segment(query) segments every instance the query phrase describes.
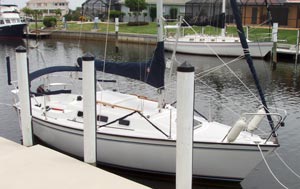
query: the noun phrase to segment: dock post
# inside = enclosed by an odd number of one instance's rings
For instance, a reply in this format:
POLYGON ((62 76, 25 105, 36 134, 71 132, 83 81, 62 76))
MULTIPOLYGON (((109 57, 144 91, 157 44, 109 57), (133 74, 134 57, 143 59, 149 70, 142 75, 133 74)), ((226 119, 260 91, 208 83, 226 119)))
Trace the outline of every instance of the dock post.
POLYGON ((297 33, 297 41, 296 48, 295 63, 295 72, 297 68, 298 59, 299 51, 299 41, 300 35, 300 31, 298 28, 297 33))
POLYGON ((27 55, 26 48, 22 46, 20 46, 16 48, 16 60, 17 76, 19 93, 20 107, 21 111, 20 114, 21 126, 23 141, 23 145, 28 147, 33 145, 32 123, 31 111, 30 92, 29 87, 28 70, 27 55))
POLYGON ((273 46, 272 51, 271 55, 272 53, 272 64, 273 62, 276 66, 277 60, 277 46, 278 30, 278 23, 273 23, 272 36, 273 46))
POLYGON ((186 63, 184 63, 177 68, 177 129, 176 152, 176 189, 192 189, 192 174, 193 138, 193 126, 194 92, 194 67, 186 63))
POLYGON ((92 54, 88 53, 82 57, 83 62, 82 63, 82 77, 83 103, 83 113, 84 137, 83 135, 84 141, 84 161, 89 164, 94 165, 96 165, 96 75, 95 68, 94 57, 92 54))
POLYGON ((119 18, 115 18, 115 51, 118 52, 119 51, 118 42, 118 38, 119 24, 119 18))

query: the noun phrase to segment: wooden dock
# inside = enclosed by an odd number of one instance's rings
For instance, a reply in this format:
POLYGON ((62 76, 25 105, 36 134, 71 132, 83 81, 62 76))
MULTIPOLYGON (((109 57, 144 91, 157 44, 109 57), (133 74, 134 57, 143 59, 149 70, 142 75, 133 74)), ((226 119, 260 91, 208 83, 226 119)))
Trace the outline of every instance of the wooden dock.
POLYGON ((0 176, 1 180, 0 184, 0 188, 19 189, 57 189, 61 188, 68 189, 97 189, 101 188, 110 189, 120 188, 125 189, 142 189, 147 187, 124 178, 92 166, 70 157, 40 145, 36 145, 31 147, 25 147, 16 143, 0 137, 0 176))
MULTIPOLYGON (((278 44, 277 51, 277 55, 280 57, 282 57, 286 59, 290 59, 294 60, 296 56, 296 45, 286 44, 278 44)), ((300 51, 299 50, 298 55, 300 55, 300 51)))

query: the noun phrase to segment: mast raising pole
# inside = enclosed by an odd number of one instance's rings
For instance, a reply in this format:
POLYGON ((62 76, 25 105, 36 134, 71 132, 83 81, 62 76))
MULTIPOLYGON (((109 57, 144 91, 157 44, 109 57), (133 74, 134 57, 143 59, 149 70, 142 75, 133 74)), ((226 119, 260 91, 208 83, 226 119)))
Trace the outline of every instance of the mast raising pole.
MULTIPOLYGON (((162 49, 164 49, 163 44, 164 46, 163 31, 163 14, 162 16, 163 8, 163 0, 157 0, 157 42, 158 40, 157 46, 158 46, 162 45, 162 49)), ((164 87, 160 87, 158 91, 159 95, 159 100, 158 106, 159 110, 164 107, 165 103, 165 92, 164 87)))
POLYGON ((270 126, 274 137, 276 136, 275 132, 274 125, 272 118, 269 113, 269 112, 264 95, 264 94, 260 85, 256 71, 253 64, 252 58, 250 54, 248 45, 243 28, 239 9, 238 9, 236 0, 230 0, 231 5, 235 20, 236 20, 236 25, 239 37, 240 37, 241 45, 242 45, 245 57, 251 72, 261 99, 261 101, 264 107, 267 117, 270 126))

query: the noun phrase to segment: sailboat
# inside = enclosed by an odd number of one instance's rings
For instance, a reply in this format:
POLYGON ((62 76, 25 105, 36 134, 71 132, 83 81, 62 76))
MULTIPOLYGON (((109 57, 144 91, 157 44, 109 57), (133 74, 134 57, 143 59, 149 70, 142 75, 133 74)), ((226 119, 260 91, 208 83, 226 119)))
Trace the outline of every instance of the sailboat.
MULTIPOLYGON (((119 168, 143 172, 167 175, 174 175, 176 170, 176 125, 177 111, 175 107, 170 104, 131 94, 125 94, 119 91, 102 89, 96 93, 97 105, 97 128, 96 132, 97 148, 97 164, 106 165, 119 168)), ((193 176, 197 178, 204 178, 235 181, 242 181, 262 160, 261 153, 266 156, 279 147, 276 131, 282 125, 286 115, 269 112, 269 108, 263 103, 264 107, 253 113, 244 113, 234 126, 207 120, 202 114, 194 115, 193 160, 193 176), (260 136, 254 132, 265 117, 276 117, 276 123, 274 122, 271 132, 266 136, 260 136)), ((72 94, 69 90, 50 91, 45 88, 38 88, 37 92, 32 93, 31 101, 32 117, 32 125, 34 136, 40 141, 53 148, 79 158, 83 159, 83 118, 86 114, 83 110, 83 96, 79 94, 72 94)), ((161 91, 165 88, 164 79, 165 74, 164 43, 162 35, 162 19, 159 15, 157 46, 152 59, 143 63, 117 63, 95 60, 97 70, 103 71, 142 81, 161 91)), ((29 80, 32 81, 45 75, 60 72, 80 72, 82 68, 82 59, 78 58, 78 66, 64 66, 50 67, 35 71, 29 74, 29 80)), ((162 8, 162 1, 158 1, 158 16, 162 8)), ((51 83, 47 86, 59 85, 51 83)), ((16 107, 20 108, 17 102, 16 107)), ((16 89, 14 94, 18 94, 16 89)))
MULTIPOLYGON (((216 16, 214 15, 208 16, 212 21, 202 18, 207 16, 203 16, 202 13, 206 7, 199 8, 199 12, 197 18, 190 18, 187 20, 183 20, 181 24, 176 25, 181 28, 182 25, 187 27, 194 31, 195 34, 182 35, 180 32, 175 35, 180 35, 179 37, 175 36, 166 36, 165 41, 165 50, 170 51, 174 51, 174 46, 176 43, 176 52, 180 53, 201 55, 218 56, 234 57, 238 57, 244 54, 241 47, 239 37, 229 36, 224 35, 226 34, 225 20, 226 0, 222 0, 222 13, 216 16), (216 36, 212 35, 202 34, 197 33, 190 25, 194 25, 203 26, 210 25, 221 28, 221 34, 216 36)), ((271 51, 273 44, 272 42, 253 42, 247 39, 249 48, 251 52, 251 56, 257 58, 262 58, 266 56, 271 51)), ((166 33, 168 32, 169 28, 176 28, 165 25, 166 33)), ((190 11, 194 11, 195 8, 192 7, 190 11)), ((211 12, 206 14, 212 14, 211 12)))

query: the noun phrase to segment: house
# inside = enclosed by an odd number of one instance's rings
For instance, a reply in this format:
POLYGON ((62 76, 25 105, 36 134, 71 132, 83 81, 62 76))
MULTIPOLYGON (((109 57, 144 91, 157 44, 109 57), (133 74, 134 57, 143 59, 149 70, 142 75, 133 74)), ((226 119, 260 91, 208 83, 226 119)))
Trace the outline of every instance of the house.
MULTIPOLYGON (((170 10, 173 9, 177 9, 177 16, 182 15, 184 15, 185 11, 185 6, 186 0, 164 0, 163 3, 163 14, 164 18, 171 18, 170 14, 170 10)), ((157 0, 146 0, 147 5, 147 9, 142 11, 144 12, 148 15, 144 17, 144 15, 143 14, 139 16, 139 20, 143 21, 144 20, 148 22, 151 22, 150 11, 151 7, 156 7, 157 0)), ((125 0, 120 0, 121 7, 121 11, 125 13, 123 20, 127 22, 131 19, 131 20, 134 18, 130 18, 133 16, 129 16, 130 11, 128 7, 125 6, 125 0)))
POLYGON ((69 13, 69 2, 66 0, 30 0, 26 3, 26 7, 33 10, 40 10, 43 12, 43 16, 55 16, 58 9, 61 11, 61 16, 63 16, 69 13))
MULTIPOLYGON (((104 0, 86 0, 82 5, 82 7, 84 14, 94 17, 96 16, 100 18, 106 18, 107 13, 108 7, 108 1, 104 0)), ((177 15, 184 15, 185 9, 185 4, 186 0, 164 0, 163 3, 163 14, 165 18, 169 18, 170 16, 170 10, 173 9, 177 9, 177 15)), ((133 21, 134 17, 128 7, 125 6, 125 0, 116 0, 112 2, 111 10, 116 10, 120 11, 124 13, 124 15, 122 19, 123 22, 133 21)), ((138 17, 139 21, 144 21, 151 22, 152 20, 150 16, 150 11, 151 7, 155 7, 157 2, 157 0, 146 0, 147 5, 147 9, 143 10, 141 15, 138 17)))
MULTIPOLYGON (((300 26, 300 0, 268 0, 268 7, 270 11, 272 18, 273 22, 277 22, 281 28, 282 27, 299 28, 300 26)), ((267 18, 268 17, 268 13, 266 4, 264 0, 240 0, 240 4, 241 8, 243 24, 248 25, 255 25, 263 23, 267 18)))

